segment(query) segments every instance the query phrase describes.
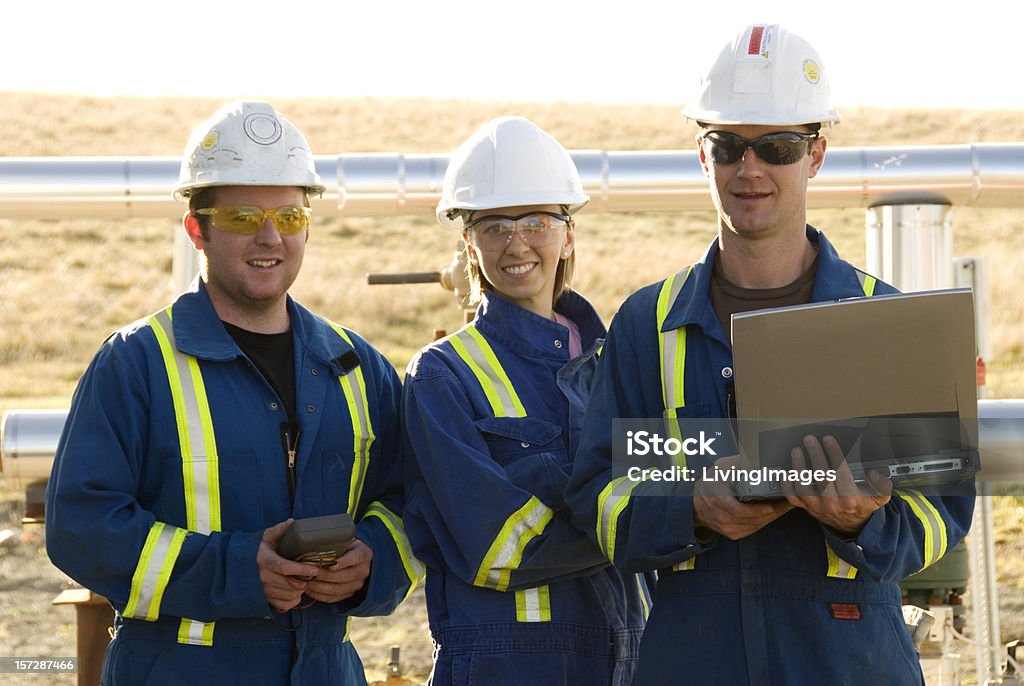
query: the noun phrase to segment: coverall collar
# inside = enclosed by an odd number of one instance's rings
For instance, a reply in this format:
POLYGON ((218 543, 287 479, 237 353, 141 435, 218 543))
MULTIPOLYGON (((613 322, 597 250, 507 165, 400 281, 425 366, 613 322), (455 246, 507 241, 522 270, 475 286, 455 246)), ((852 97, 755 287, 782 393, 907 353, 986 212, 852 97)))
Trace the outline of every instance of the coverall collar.
MULTIPOLYGON (((484 292, 473 323, 482 334, 493 337, 509 347, 525 354, 569 359, 568 330, 557 322, 538 315, 514 304, 491 292, 484 292), (562 341, 560 348, 551 344, 555 340, 562 341)), ((587 351, 600 339, 604 338, 606 330, 598 314, 587 300, 573 291, 566 291, 556 300, 554 310, 573 321, 580 331, 582 350, 587 351)))
MULTIPOLYGON (((217 314, 201 279, 197 278, 192 284, 189 291, 183 293, 173 305, 172 312, 176 345, 181 352, 202 359, 214 361, 229 361, 239 356, 241 351, 231 336, 227 332, 217 314)), ((314 325, 315 316, 295 301, 288 295, 287 300, 291 331, 296 345, 296 354, 303 350, 323 365, 330 366, 340 375, 355 365, 347 354, 355 354, 352 346, 339 336, 331 335, 324 329, 314 325)))
MULTIPOLYGON (((677 299, 665 320, 662 331, 677 329, 689 324, 698 324, 707 331, 720 331, 710 299, 710 284, 714 262, 719 251, 717 239, 711 242, 701 259, 694 263, 677 299)), ((816 246, 818 251, 818 265, 811 300, 817 302, 846 298, 861 291, 855 272, 844 266, 835 249, 821 231, 807 224, 806 233, 808 240, 816 246)))

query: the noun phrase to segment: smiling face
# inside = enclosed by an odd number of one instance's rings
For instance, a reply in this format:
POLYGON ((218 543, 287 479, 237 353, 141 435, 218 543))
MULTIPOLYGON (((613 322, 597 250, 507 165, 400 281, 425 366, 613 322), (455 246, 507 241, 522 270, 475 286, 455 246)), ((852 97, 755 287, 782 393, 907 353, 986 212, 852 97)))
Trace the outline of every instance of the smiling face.
MULTIPOLYGON (((251 331, 267 333, 285 331, 287 327, 286 295, 301 268, 308 231, 292 235, 281 235, 271 219, 266 220, 255 235, 239 235, 210 226, 203 237, 196 215, 188 214, 185 218, 185 228, 195 247, 204 253, 203 279, 214 307, 221 319, 251 331)), ((238 205, 251 205, 266 209, 289 205, 305 205, 305 192, 299 187, 245 186, 226 186, 214 189, 212 206, 220 208, 238 205)))
MULTIPOLYGON (((551 318, 556 280, 560 261, 569 258, 574 247, 574 227, 571 221, 564 228, 560 226, 549 229, 552 240, 546 245, 531 245, 522 232, 516 231, 504 246, 498 249, 484 250, 478 244, 478 235, 486 229, 487 221, 473 225, 465 235, 470 258, 496 293, 505 299, 541 316, 551 318)), ((474 212, 470 221, 496 215, 516 217, 532 212, 549 212, 562 215, 563 209, 557 205, 533 205, 490 209, 474 212)))
MULTIPOLYGON (((810 153, 792 164, 780 165, 770 164, 761 160, 753 149, 747 149, 740 161, 730 164, 715 163, 698 137, 701 163, 711 182, 712 198, 719 215, 720 232, 725 240, 728 233, 742 239, 755 240, 792 233, 803 234, 806 223, 806 197, 808 181, 816 175, 824 159, 826 143, 825 138, 819 138, 810 143, 810 153)), ((785 127, 752 125, 715 125, 713 129, 731 132, 748 139, 783 130, 801 132, 810 131, 806 126, 785 127)))

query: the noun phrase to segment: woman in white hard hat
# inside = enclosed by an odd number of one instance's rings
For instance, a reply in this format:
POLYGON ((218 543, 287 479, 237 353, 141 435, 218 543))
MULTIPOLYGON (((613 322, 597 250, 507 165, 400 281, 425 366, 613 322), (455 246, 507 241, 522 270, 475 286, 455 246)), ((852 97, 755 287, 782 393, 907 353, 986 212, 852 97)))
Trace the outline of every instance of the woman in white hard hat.
POLYGON ((631 684, 648 599, 641 578, 614 570, 585 532, 572 527, 562 494, 581 427, 584 404, 606 329, 591 304, 569 288, 574 262, 574 214, 589 201, 571 157, 555 139, 524 118, 502 117, 487 123, 463 144, 449 162, 437 215, 441 224, 463 230, 473 297, 479 304, 475 319, 459 332, 420 351, 408 368, 404 393, 408 447, 406 527, 416 555, 427 567, 426 589, 430 627, 437 649, 431 684, 631 684))

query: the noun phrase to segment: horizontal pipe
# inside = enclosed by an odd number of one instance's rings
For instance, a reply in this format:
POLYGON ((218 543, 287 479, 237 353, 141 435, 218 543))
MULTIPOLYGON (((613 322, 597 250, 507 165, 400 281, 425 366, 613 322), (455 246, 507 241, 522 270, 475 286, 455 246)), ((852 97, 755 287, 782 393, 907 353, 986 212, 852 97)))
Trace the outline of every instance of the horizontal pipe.
MULTIPOLYGON (((68 413, 66 410, 9 410, 4 412, 0 428, 0 465, 6 485, 13 489, 22 489, 48 479, 58 441, 68 413)), ((987 482, 1024 482, 1024 400, 978 400, 979 431, 978 435, 982 466, 977 480, 987 482)))
MULTIPOLYGON (((1024 143, 981 143, 939 146, 831 148, 821 172, 809 183, 808 206, 812 208, 862 208, 893 204, 942 204, 981 207, 1024 207, 1024 143)), ((179 217, 184 207, 172 199, 171 191, 177 178, 179 158, 167 157, 0 157, 0 217, 53 219, 82 218, 179 217)), ((316 166, 328 190, 312 203, 316 213, 343 217, 430 216, 437 201, 448 159, 446 154, 363 153, 316 157, 316 166)), ((695 151, 615 151, 581 150, 571 152, 591 197, 588 212, 711 210, 710 191, 695 151)))
POLYGON ((367 285, 394 285, 436 283, 441 282, 441 272, 437 271, 431 272, 413 272, 391 273, 367 273, 367 285))

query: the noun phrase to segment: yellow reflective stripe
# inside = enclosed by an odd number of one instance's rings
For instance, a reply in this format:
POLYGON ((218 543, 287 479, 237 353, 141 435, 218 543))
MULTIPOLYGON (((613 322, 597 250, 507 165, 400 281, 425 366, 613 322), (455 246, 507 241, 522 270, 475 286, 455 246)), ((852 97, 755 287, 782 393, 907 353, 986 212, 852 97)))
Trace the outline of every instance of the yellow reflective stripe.
POLYGON ((673 571, 686 571, 693 570, 695 565, 695 556, 671 566, 673 571))
POLYGON ((413 554, 411 545, 404 529, 404 524, 401 518, 389 510, 380 503, 375 501, 368 507, 364 518, 375 517, 381 520, 389 532, 394 541, 407 577, 410 582, 410 587, 405 596, 407 598, 424 575, 425 571, 423 565, 413 554))
POLYGON ((649 617, 650 611, 650 605, 647 590, 641 574, 634 574, 634 579, 636 580, 637 588, 645 620, 649 617))
POLYGON ((661 369, 663 400, 666 409, 684 406, 685 332, 684 328, 681 342, 676 329, 663 333, 662 328, 669 313, 676 300, 691 268, 687 268, 668 278, 662 286, 657 302, 656 321, 659 344, 659 358, 661 369))
POLYGON ((521 590, 515 593, 516 609, 517 622, 547 622, 551 621, 550 593, 548 585, 521 590))
MULTIPOLYGON (((686 333, 685 327, 665 331, 661 331, 665 321, 675 303, 690 271, 690 266, 665 280, 658 297, 656 323, 659 343, 659 353, 664 410, 663 415, 669 437, 681 440, 681 434, 677 419, 677 408, 685 406, 685 379, 686 333)), ((675 462, 681 467, 686 467, 686 457, 681 451, 675 458, 675 462)))
POLYGON ((671 341, 673 345, 670 348, 672 357, 673 379, 673 408, 685 406, 684 390, 686 347, 686 327, 666 333, 667 338, 671 333, 671 341))
POLYGON ((213 646, 214 623, 205 623, 194 620, 183 618, 179 627, 178 636, 178 643, 192 645, 213 646))
MULTIPOLYGON (((360 364, 339 379, 349 411, 354 437, 354 459, 349 491, 348 512, 354 517, 360 500, 368 471, 371 447, 376 438, 373 429, 369 411, 369 404, 364 376, 360 364)), ((354 348, 351 338, 343 328, 332 322, 328 322, 332 327, 350 346, 354 348)))
POLYGON ((641 482, 624 476, 613 480, 603 489, 598 498, 597 539, 602 550, 609 561, 614 563, 615 548, 616 544, 618 519, 629 502, 631 492, 641 482))
POLYGON ((170 307, 149 318, 160 345, 173 398, 182 459, 187 525, 189 530, 205 534, 220 530, 220 508, 218 459, 215 436, 209 405, 198 360, 177 350, 174 339, 170 307))
MULTIPOLYGON (((180 449, 183 463, 190 463, 192 459, 188 417, 185 408, 182 384, 179 374, 177 362, 175 358, 176 348, 162 322, 166 322, 169 330, 171 321, 171 308, 169 307, 160 314, 160 318, 156 315, 149 318, 148 322, 154 332, 160 348, 168 377, 169 385, 174 409, 180 449)), ((186 521, 190 523, 195 521, 194 501, 186 498, 186 521)), ((186 491, 189 489, 189 477, 186 471, 184 474, 186 491)))
MULTIPOLYGON (((675 303, 692 268, 688 266, 665 281, 659 293, 656 312, 656 322, 659 344, 659 356, 664 410, 663 415, 669 436, 681 440, 681 431, 678 423, 677 408, 685 406, 686 327, 666 331, 662 331, 666 319, 675 303)), ((695 558, 691 558, 672 566, 673 571, 693 570, 695 558)), ((682 468, 686 468, 686 457, 681 451, 675 458, 675 462, 682 468)))
POLYGON ((518 567, 525 549, 529 542, 544 530, 553 517, 553 511, 545 505, 534 495, 525 504, 508 518, 484 558, 474 581, 474 585, 501 591, 507 590, 510 580, 511 572, 518 567))
POLYGON ((196 530, 202 533, 208 533, 221 530, 221 515, 219 485, 219 459, 210 409, 201 372, 197 360, 189 355, 188 359, 202 434, 203 449, 201 455, 205 459, 198 464, 206 468, 194 469, 196 487, 197 509, 196 530), (201 520, 205 515, 206 521, 201 520))
POLYGON ((186 534, 185 530, 170 526, 160 522, 155 522, 149 531, 132 579, 129 600, 124 611, 124 616, 154 622, 159 616, 160 603, 186 534))
POLYGON ((526 412, 513 386, 496 357, 490 345, 471 323, 448 339, 457 353, 467 365, 477 379, 490 404, 495 417, 526 417, 526 412))
POLYGON ((854 579, 858 572, 857 568, 847 562, 838 556, 830 546, 826 543, 826 549, 828 565, 827 570, 827 576, 837 578, 854 579))
MULTIPOLYGON (((173 327, 172 308, 168 307, 152 316, 148 321, 156 336, 166 369, 174 408, 181 455, 187 530, 207 534, 221 529, 221 503, 219 489, 219 461, 211 413, 202 375, 197 358, 177 350, 173 327)), ((179 642, 211 646, 213 642, 214 623, 205 623, 183 618, 179 627, 179 642)))
POLYGON ((856 273, 865 296, 872 296, 877 281, 876 278, 864 272, 857 270, 856 273))
POLYGON ((898 489, 894 492, 908 504, 915 515, 922 525, 924 536, 923 555, 924 563, 922 569, 932 565, 945 555, 948 543, 945 524, 940 515, 933 505, 921 492, 911 489, 898 489))

